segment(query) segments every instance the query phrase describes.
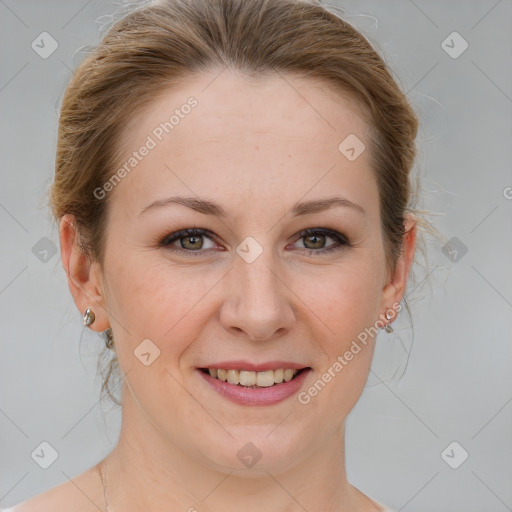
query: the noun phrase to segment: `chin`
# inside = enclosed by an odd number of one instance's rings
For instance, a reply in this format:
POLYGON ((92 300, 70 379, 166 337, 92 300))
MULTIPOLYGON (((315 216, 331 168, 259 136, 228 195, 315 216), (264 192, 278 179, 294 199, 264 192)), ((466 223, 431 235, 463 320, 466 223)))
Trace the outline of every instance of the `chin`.
POLYGON ((203 449, 202 456, 208 460, 208 465, 216 470, 226 472, 234 471, 241 475, 254 476, 258 475, 268 477, 268 473, 282 473, 299 462, 300 450, 304 450, 304 441, 303 437, 293 435, 289 428, 284 425, 280 426, 266 424, 261 426, 249 425, 241 425, 229 428, 232 438, 227 434, 221 438, 211 439, 203 449))

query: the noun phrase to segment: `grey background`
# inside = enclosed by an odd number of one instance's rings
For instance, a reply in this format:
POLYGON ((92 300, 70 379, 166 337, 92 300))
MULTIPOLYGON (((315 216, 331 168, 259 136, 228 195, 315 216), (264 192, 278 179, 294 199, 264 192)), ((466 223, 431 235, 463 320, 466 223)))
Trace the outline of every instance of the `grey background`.
MULTIPOLYGON (((406 315, 401 313, 392 336, 381 332, 367 388, 347 421, 347 467, 349 480, 368 495, 398 510, 410 512, 501 512, 512 511, 512 187, 511 156, 512 128, 512 1, 370 0, 330 1, 346 10, 346 17, 378 47, 418 112, 422 125, 418 139, 420 150, 415 170, 423 179, 424 207, 436 214, 428 217, 459 252, 449 253, 440 242, 429 243, 429 269, 417 268, 419 283, 429 273, 425 286, 411 287, 415 333, 414 344, 406 315), (443 41, 456 30, 470 46, 455 59, 442 48, 443 41), (470 456, 455 470, 447 462, 459 462, 463 448, 470 456), (446 459, 441 454, 454 440, 459 443, 446 459)), ((117 441, 121 412, 99 402, 100 380, 94 377, 102 339, 84 328, 68 289, 58 252, 58 233, 43 202, 53 171, 58 109, 66 83, 80 58, 83 46, 97 43, 104 27, 121 4, 108 1, 0 0, 1 68, 0 82, 1 154, 0 223, 2 234, 0 278, 0 436, 0 505, 6 508, 56 485, 88 469, 107 454, 117 441), (45 440, 59 453, 49 469, 42 469, 30 455, 45 440), (58 42, 58 49, 44 60, 30 46, 44 30, 58 42)), ((454 52, 461 48, 459 41, 447 39, 454 52)))

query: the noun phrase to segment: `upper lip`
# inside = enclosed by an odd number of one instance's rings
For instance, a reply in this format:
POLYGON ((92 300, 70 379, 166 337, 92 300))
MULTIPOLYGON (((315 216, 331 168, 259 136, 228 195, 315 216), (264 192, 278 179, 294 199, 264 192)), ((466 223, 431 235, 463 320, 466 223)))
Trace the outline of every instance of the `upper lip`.
POLYGON ((238 360, 234 361, 225 361, 208 364, 199 368, 212 368, 230 370, 228 369, 237 370, 241 370, 259 372, 278 369, 301 369, 308 368, 308 366, 303 364, 287 361, 271 361, 260 363, 255 363, 243 360, 238 360))

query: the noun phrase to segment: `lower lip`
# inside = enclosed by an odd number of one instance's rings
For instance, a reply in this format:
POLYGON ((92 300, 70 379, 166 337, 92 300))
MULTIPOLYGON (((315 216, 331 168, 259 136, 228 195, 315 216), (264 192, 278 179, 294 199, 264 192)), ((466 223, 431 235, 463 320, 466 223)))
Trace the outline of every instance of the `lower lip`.
POLYGON ((257 388, 248 388, 241 386, 228 383, 212 377, 207 373, 201 370, 197 370, 209 385, 222 396, 240 405, 255 406, 275 404, 282 401, 298 392, 311 370, 309 368, 304 370, 294 378, 287 382, 283 382, 269 387, 257 388))

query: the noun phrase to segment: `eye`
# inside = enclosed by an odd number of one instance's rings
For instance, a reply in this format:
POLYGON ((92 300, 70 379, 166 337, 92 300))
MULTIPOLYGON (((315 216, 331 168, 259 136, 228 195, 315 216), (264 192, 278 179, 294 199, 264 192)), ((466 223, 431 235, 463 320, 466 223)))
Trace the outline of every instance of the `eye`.
MULTIPOLYGON (((310 228, 299 233, 299 241, 305 240, 303 250, 311 254, 325 253, 341 249, 345 246, 351 247, 351 243, 346 236, 336 231, 323 228, 310 228), (324 245, 329 238, 335 242, 325 247, 324 245)), ((184 252, 190 254, 199 255, 205 251, 214 250, 214 246, 205 249, 203 239, 209 239, 213 244, 213 235, 207 230, 199 228, 189 228, 171 234, 167 236, 160 242, 160 246, 173 251, 184 252), (179 241, 179 245, 175 244, 179 241)))
MULTIPOLYGON (((165 237, 159 244, 169 249, 178 251, 183 250, 187 252, 197 252, 205 247, 204 246, 203 238, 207 238, 212 242, 212 237, 207 234, 207 230, 196 228, 189 228, 171 234, 165 237), (179 246, 174 245, 176 241, 179 242, 179 246)), ((210 247, 207 250, 214 248, 210 247)))
POLYGON ((311 228, 301 232, 299 235, 300 236, 299 241, 303 241, 304 248, 315 254, 324 253, 341 249, 345 246, 351 246, 350 242, 346 236, 336 231, 330 230, 323 228, 311 228), (336 242, 325 247, 326 240, 330 238, 336 242))

